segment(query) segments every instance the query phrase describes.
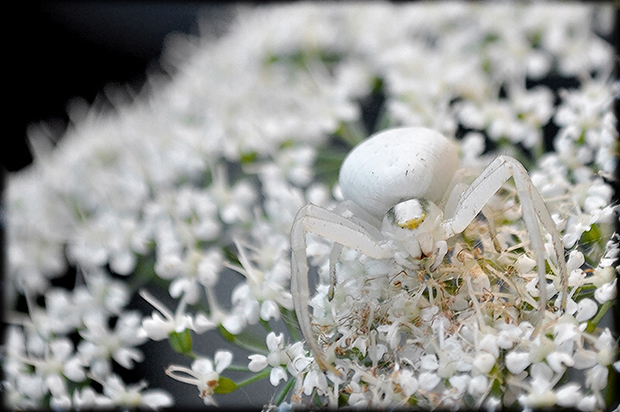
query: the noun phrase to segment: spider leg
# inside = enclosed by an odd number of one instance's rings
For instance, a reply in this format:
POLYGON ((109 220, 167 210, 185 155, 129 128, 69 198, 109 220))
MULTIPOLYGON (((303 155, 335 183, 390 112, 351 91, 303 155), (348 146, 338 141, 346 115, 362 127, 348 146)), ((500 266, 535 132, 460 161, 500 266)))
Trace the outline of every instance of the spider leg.
POLYGON ((328 363, 312 332, 310 321, 309 304, 310 295, 308 281, 308 267, 306 251, 306 234, 310 232, 322 236, 339 244, 356 250, 372 258, 381 259, 390 257, 389 253, 381 247, 377 239, 367 231, 359 224, 349 220, 336 213, 311 204, 308 204, 299 210, 294 220, 291 231, 292 266, 291 291, 300 328, 308 345, 321 369, 330 371, 338 376, 342 375, 332 364, 328 363))
POLYGON ((437 204, 441 210, 443 210, 445 215, 452 215, 458 203, 459 198, 459 194, 466 190, 467 184, 463 180, 468 176, 470 176, 470 171, 464 168, 460 168, 455 173, 441 201, 437 204))
MULTIPOLYGON (((377 228, 381 226, 381 221, 380 221, 350 200, 342 200, 332 211, 356 223, 364 228, 369 235, 377 239, 382 237, 380 230, 377 228)), ((330 285, 327 298, 331 301, 334 297, 336 280, 336 266, 343 248, 343 244, 334 243, 329 260, 329 271, 330 285)))
POLYGON ((336 279, 336 264, 339 259, 341 253, 343 248, 342 244, 335 243, 330 254, 329 262, 329 266, 330 284, 328 294, 328 300, 330 301, 334 298, 336 279))
MULTIPOLYGON (((467 177, 475 176, 473 170, 462 168, 457 170, 442 200, 438 205, 444 212, 444 216, 453 216, 459 203, 460 195, 467 189, 468 185, 463 180, 467 177)), ((489 231, 496 251, 501 252, 501 247, 497 239, 494 222, 491 218, 490 210, 486 204, 481 210, 481 212, 486 219, 489 227, 489 231)))
MULTIPOLYGON (((545 251, 539 221, 551 235, 560 271, 563 287, 566 285, 566 269, 564 257, 564 250, 556 227, 539 193, 533 185, 525 168, 516 160, 508 156, 499 156, 484 169, 461 196, 452 216, 447 216, 445 221, 442 225, 446 239, 462 232, 483 209, 490 199, 508 179, 513 178, 523 210, 523 219, 530 235, 532 246, 536 254, 539 280, 540 298, 539 308, 541 321, 545 313, 547 300, 546 289, 545 251)), ((563 298, 564 303, 566 293, 564 289, 563 298)))
POLYGON ((568 274, 564 253, 564 248, 557 227, 550 214, 539 192, 534 186, 527 172, 523 166, 513 158, 506 158, 512 163, 515 172, 514 178, 520 199, 524 194, 529 196, 533 207, 542 225, 551 236, 555 257, 558 267, 562 292, 562 296, 560 305, 560 309, 564 312, 566 305, 568 290, 568 274), (517 181, 521 181, 520 185, 517 181), (518 187, 521 186, 521 191, 518 187))
POLYGON ((342 200, 332 211, 361 226, 372 236, 376 239, 382 238, 380 228, 383 221, 370 214, 351 200, 342 200))

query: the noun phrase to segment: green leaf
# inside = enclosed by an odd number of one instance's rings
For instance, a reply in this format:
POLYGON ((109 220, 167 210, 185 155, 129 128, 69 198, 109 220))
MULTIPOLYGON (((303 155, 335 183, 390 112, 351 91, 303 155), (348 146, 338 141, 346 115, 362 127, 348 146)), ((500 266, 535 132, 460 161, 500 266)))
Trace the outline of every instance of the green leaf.
POLYGON ((182 332, 173 332, 169 334, 169 341, 172 347, 177 353, 184 354, 190 354, 192 349, 192 340, 190 332, 187 328, 182 332))
POLYGON ((250 152, 246 152, 241 154, 241 163, 244 164, 249 164, 253 163, 257 160, 258 156, 258 154, 255 150, 250 152))
POLYGON ((219 394, 225 394, 230 393, 237 389, 237 385, 235 382, 228 378, 221 376, 220 376, 218 380, 218 384, 214 389, 214 393, 219 394))
POLYGON ((583 245, 587 245, 599 242, 602 238, 602 233, 600 227, 596 224, 592 224, 589 231, 584 231, 579 241, 579 243, 583 245))

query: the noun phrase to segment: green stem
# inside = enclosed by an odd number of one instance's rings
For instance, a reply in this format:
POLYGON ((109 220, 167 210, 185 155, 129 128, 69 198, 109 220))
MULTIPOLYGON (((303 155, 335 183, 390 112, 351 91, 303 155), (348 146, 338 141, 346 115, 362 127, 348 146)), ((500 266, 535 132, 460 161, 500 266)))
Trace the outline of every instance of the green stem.
POLYGON ((224 339, 236 345, 253 353, 262 354, 266 356, 270 353, 266 346, 257 346, 241 338, 242 334, 234 335, 227 331, 223 326, 219 325, 218 330, 224 339))
POLYGON ((268 355, 269 353, 268 349, 256 346, 253 345, 240 339, 236 339, 231 343, 233 343, 244 349, 256 354, 268 355))
POLYGON ((614 301, 615 300, 611 300, 606 302, 600 307, 600 308, 598 312, 595 317, 590 320, 586 329, 586 332, 591 333, 596 329, 597 325, 601 320, 604 316, 609 308, 613 305, 614 301))
POLYGON ((290 391, 290 390, 293 386, 296 380, 296 378, 292 378, 284 387, 275 400, 275 405, 280 405, 284 400, 287 395, 290 391))
POLYGON ((287 310, 283 310, 282 317, 292 339, 298 342, 301 338, 299 334, 299 328, 298 323, 295 312, 287 310))
POLYGON ((193 351, 191 351, 185 354, 186 355, 190 358, 194 360, 202 358, 206 357, 205 356, 198 354, 193 351))
POLYGON ((236 384, 238 388, 242 387, 262 379, 269 376, 271 371, 271 369, 267 369, 254 376, 236 384))
POLYGON ((230 365, 225 369, 227 370, 241 372, 251 372, 249 368, 247 366, 235 365, 230 365))
POLYGON ((270 325, 269 326, 269 322, 262 319, 260 319, 259 322, 264 328, 268 333, 272 332, 272 329, 270 325))

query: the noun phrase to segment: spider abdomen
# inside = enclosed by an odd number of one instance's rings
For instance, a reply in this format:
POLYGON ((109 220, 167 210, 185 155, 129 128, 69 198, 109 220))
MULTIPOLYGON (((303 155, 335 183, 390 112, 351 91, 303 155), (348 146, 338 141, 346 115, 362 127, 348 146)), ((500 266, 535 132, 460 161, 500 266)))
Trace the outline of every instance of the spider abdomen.
POLYGON ((339 182, 344 197, 354 202, 379 220, 394 205, 408 199, 426 199, 438 204, 446 192, 459 164, 457 149, 455 143, 436 131, 420 127, 393 129, 379 133, 361 143, 352 150, 345 159, 340 169, 339 182))

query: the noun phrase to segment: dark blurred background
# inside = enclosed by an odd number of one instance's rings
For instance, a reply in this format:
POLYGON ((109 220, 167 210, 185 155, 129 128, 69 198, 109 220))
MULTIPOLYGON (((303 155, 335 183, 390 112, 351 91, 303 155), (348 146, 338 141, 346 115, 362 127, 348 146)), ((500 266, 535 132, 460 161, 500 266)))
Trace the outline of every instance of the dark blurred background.
POLYGON ((3 138, 0 162, 7 171, 19 170, 32 161, 24 139, 28 125, 43 121, 51 127, 56 135, 61 136, 67 124, 66 105, 73 97, 81 97, 90 103, 110 84, 127 85, 137 90, 144 82, 148 71, 157 70, 165 36, 172 32, 198 34, 197 16, 204 18, 206 28, 217 35, 223 33, 233 11, 228 3, 175 2, 101 1, 82 2, 68 1, 19 2, 15 10, 7 13, 9 30, 3 62, 9 73, 5 87, 8 91, 8 128, 3 138))

